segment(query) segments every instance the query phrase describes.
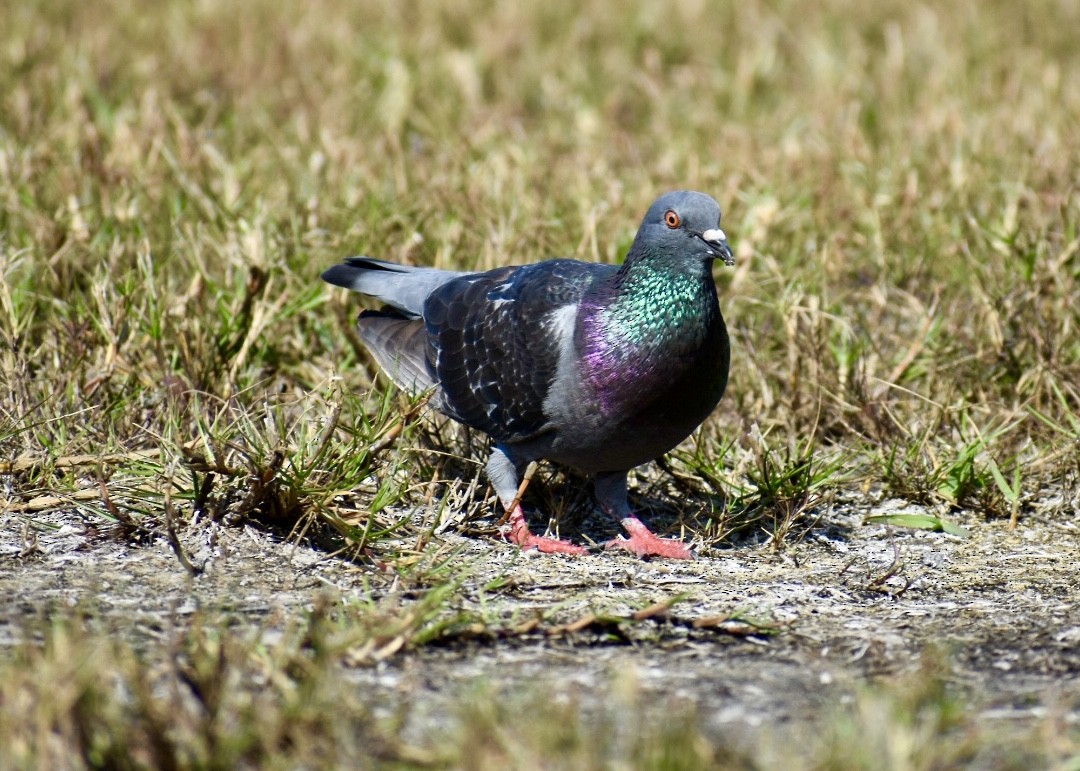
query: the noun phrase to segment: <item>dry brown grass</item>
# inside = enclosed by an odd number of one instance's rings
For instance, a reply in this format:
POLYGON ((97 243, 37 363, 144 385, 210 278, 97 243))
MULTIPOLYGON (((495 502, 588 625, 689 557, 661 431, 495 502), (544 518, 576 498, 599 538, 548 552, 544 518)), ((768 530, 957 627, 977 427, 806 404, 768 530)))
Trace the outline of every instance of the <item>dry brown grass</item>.
MULTIPOLYGON (((18 4, 0 1, 0 477, 9 526, 33 527, 31 501, 52 497, 128 528, 159 534, 194 519, 258 520, 305 529, 313 516, 337 529, 339 546, 371 546, 390 533, 422 546, 430 525, 402 518, 392 504, 450 500, 483 513, 483 486, 468 486, 477 469, 459 460, 477 439, 407 424, 394 443, 382 441, 402 420, 397 397, 372 384, 369 363, 349 330, 353 303, 318 282, 321 269, 352 252, 462 269, 559 257, 620 260, 645 207, 660 191, 681 186, 709 191, 720 201, 739 265, 717 275, 734 345, 731 385, 716 415, 670 462, 693 534, 710 543, 761 522, 781 546, 837 490, 859 486, 994 517, 1052 516, 1075 517, 1080 486, 1080 63, 1080 6, 1069 0, 978 4, 691 2, 672 4, 465 2, 149 3, 131 0, 18 4)), ((394 560, 397 541, 376 556, 394 560)))

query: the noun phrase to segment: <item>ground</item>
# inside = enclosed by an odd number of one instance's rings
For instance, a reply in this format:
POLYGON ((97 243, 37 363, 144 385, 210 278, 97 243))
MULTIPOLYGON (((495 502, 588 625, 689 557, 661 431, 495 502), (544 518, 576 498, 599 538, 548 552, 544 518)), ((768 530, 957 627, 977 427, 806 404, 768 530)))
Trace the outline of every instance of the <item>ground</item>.
MULTIPOLYGON (((632 694, 651 709, 692 708, 699 730, 718 747, 776 761, 828 728, 830 715, 855 700, 866 683, 903 680, 937 667, 947 672, 948 689, 972 706, 975 722, 994 734, 1075 730, 1080 723, 1080 613, 1074 600, 1080 549, 1075 522, 1033 516, 1018 529, 959 513, 950 518, 967 529, 968 537, 865 523, 867 515, 917 513, 918 507, 893 499, 854 496, 830 504, 803 538, 778 553, 768 546, 744 541, 721 548, 700 548, 694 562, 646 561, 607 551, 579 558, 522 552, 495 539, 446 533, 439 537, 467 584, 453 600, 452 613, 471 613, 487 621, 450 629, 418 649, 386 640, 384 650, 361 654, 343 673, 378 715, 405 715, 399 735, 418 747, 430 746, 462 716, 462 704, 482 693, 511 702, 539 694, 592 711, 632 694), (670 609, 632 615, 670 601, 670 609)), ((57 509, 26 530, 5 526, 0 594, 4 599, 0 637, 7 647, 22 642, 27 622, 48 606, 93 608, 101 623, 143 643, 184 627, 200 608, 225 612, 236 627, 266 636, 310 609, 318 596, 337 603, 372 597, 372 576, 353 562, 254 526, 189 528, 182 540, 192 560, 205 570, 195 578, 183 569, 165 538, 150 537, 137 544, 104 533, 76 514, 57 509)), ((382 580, 382 601, 410 605, 416 593, 382 580)), ((991 744, 980 765, 1009 768, 1009 757, 991 744)))

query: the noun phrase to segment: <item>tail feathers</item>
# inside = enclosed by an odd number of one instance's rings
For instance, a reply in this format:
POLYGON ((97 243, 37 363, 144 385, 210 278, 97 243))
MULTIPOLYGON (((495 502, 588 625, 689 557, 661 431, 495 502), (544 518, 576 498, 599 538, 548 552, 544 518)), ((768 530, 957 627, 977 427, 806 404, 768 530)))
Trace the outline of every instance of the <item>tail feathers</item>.
POLYGON ((368 295, 381 301, 403 313, 416 318, 422 314, 423 304, 429 294, 444 283, 465 274, 457 272, 407 266, 365 257, 351 257, 341 264, 331 267, 322 274, 322 279, 326 282, 368 295))
POLYGON ((426 360, 427 337, 423 320, 404 317, 398 313, 382 311, 365 311, 359 316, 358 327, 360 336, 380 367, 400 389, 412 394, 420 394, 436 386, 436 382, 428 370, 426 360))

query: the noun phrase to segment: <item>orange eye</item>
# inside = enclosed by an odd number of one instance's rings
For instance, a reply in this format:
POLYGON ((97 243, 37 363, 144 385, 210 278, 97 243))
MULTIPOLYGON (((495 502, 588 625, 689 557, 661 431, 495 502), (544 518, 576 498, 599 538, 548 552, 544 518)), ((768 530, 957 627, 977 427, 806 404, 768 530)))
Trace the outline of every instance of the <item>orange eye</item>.
POLYGON ((669 210, 665 213, 664 220, 666 225, 672 229, 679 227, 681 223, 679 215, 674 210, 669 210))

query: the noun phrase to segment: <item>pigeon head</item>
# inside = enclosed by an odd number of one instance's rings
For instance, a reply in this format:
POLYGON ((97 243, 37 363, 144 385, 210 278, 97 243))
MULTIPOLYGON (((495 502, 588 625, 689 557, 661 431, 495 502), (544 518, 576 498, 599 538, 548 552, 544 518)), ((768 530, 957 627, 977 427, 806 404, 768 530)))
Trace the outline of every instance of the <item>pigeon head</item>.
POLYGON ((721 209, 713 198, 703 193, 691 191, 674 191, 659 197, 650 207, 644 218, 632 251, 672 259, 693 259, 708 260, 720 258, 728 265, 734 265, 733 254, 727 242, 725 232, 720 229, 721 209))

